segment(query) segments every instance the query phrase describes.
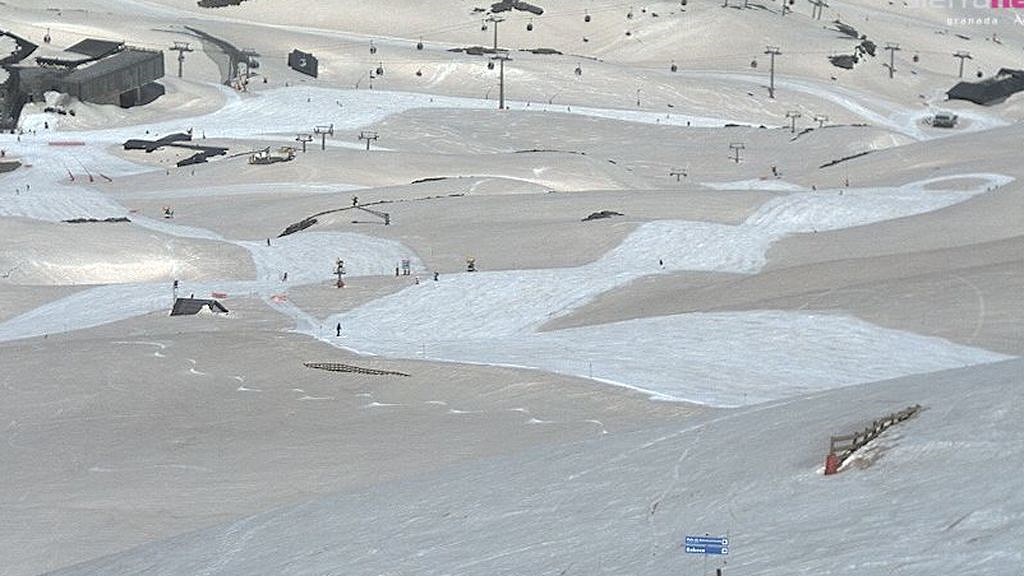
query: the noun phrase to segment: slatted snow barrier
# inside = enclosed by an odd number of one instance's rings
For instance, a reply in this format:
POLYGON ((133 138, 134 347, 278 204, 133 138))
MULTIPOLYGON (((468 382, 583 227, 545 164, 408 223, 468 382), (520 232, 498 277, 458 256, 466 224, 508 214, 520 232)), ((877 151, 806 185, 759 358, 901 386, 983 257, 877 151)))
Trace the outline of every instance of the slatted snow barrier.
POLYGON ((382 370, 374 369, 339 363, 328 363, 306 362, 303 365, 310 368, 336 372, 358 373, 360 374, 385 376, 390 375, 408 377, 411 375, 405 373, 396 371, 382 370))
POLYGON ((902 410, 873 421, 872 425, 859 432, 846 435, 830 436, 830 449, 826 458, 824 475, 829 475, 837 473, 844 462, 857 451, 876 438, 889 428, 916 415, 921 409, 921 405, 913 405, 902 410))

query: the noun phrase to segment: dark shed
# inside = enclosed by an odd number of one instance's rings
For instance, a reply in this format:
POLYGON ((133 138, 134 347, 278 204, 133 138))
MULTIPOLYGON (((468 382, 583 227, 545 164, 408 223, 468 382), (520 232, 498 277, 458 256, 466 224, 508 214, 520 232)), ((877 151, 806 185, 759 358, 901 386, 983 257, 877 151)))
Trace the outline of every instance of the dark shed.
POLYGON ((318 61, 316 57, 310 53, 303 52, 295 48, 288 56, 288 66, 298 72, 306 74, 315 78, 318 76, 318 61))
POLYGON ((169 316, 188 315, 194 315, 200 312, 204 307, 208 308, 211 312, 225 314, 229 312, 221 303, 216 300, 210 299, 182 298, 176 298, 169 316))

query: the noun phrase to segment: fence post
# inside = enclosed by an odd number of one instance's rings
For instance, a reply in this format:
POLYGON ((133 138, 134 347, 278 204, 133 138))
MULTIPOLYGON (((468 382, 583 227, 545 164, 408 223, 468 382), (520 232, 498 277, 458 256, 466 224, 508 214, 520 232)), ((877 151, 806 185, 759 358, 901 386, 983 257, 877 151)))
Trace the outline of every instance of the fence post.
POLYGON ((824 475, 832 475, 838 472, 839 465, 839 461, 838 457, 835 453, 830 451, 826 457, 824 475))

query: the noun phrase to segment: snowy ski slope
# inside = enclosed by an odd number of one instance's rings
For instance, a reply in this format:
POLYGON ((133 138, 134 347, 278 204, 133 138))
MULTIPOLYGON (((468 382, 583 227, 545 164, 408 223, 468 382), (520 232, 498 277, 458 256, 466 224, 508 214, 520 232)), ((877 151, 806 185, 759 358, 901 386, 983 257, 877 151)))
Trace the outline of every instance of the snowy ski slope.
POLYGON ((928 576, 977 572, 1013 576, 1024 566, 1024 507, 1018 478, 1024 455, 1018 436, 1023 404, 1005 400, 1018 392, 1022 361, 1016 360, 968 370, 956 370, 843 389, 730 412, 699 423, 614 436, 465 465, 419 479, 353 493, 347 492, 260 514, 55 572, 60 576, 145 573, 150 575, 399 574, 482 576, 504 574, 699 574, 704 566, 702 557, 684 554, 680 546, 685 535, 725 535, 731 538, 730 555, 709 562, 726 574, 879 575, 928 576), (920 415, 894 428, 868 446, 850 471, 827 479, 820 474, 829 430, 855 429, 865 423, 851 412, 884 414, 913 400, 927 407, 920 415))

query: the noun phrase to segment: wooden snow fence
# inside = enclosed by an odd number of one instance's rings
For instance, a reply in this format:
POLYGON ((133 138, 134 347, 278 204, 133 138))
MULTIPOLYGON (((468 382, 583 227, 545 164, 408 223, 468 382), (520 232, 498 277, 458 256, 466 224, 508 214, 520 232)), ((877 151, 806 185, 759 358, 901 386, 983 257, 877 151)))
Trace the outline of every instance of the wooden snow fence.
POLYGON ((402 372, 361 367, 347 364, 339 363, 305 362, 304 366, 310 368, 335 372, 355 373, 368 375, 389 376, 399 376, 408 377, 411 375, 402 372))
POLYGON ((837 473, 844 462, 857 451, 879 436, 889 428, 914 416, 922 409, 921 405, 917 404, 873 421, 871 425, 858 432, 846 435, 830 436, 830 446, 825 465, 825 476, 837 473))

